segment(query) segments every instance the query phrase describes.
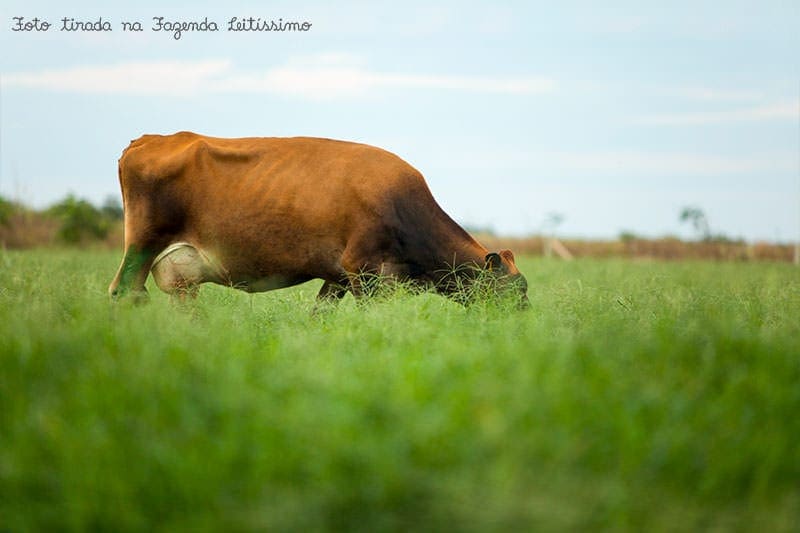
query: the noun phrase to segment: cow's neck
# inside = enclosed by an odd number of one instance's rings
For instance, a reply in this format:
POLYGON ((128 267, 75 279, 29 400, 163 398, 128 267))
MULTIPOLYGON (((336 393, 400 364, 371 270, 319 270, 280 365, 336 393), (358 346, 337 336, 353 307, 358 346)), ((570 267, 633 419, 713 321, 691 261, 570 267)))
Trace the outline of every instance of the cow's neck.
POLYGON ((438 273, 442 274, 434 281, 440 291, 446 293, 457 291, 464 281, 472 280, 483 266, 488 250, 484 247, 467 232, 445 214, 445 218, 440 220, 435 229, 437 236, 435 240, 439 242, 438 252, 436 260, 438 273))

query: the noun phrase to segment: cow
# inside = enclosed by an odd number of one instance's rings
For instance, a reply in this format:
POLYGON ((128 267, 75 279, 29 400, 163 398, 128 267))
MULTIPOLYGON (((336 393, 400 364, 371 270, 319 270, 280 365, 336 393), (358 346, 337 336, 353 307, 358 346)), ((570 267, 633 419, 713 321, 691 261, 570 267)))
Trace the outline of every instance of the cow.
POLYGON ((316 298, 321 301, 338 301, 349 291, 359 299, 365 294, 363 274, 415 282, 447 296, 455 296, 487 275, 501 290, 512 293, 521 307, 527 307, 527 282, 517 268, 511 251, 489 252, 439 207, 420 172, 391 152, 365 144, 313 137, 269 138, 220 138, 184 132, 168 135, 145 135, 135 140, 123 151, 118 167, 124 208, 124 257, 108 291, 113 299, 126 295, 146 300, 145 282, 150 272, 161 291, 183 297, 196 295, 199 283, 212 282, 254 293, 286 287, 320 278, 324 282, 316 298))

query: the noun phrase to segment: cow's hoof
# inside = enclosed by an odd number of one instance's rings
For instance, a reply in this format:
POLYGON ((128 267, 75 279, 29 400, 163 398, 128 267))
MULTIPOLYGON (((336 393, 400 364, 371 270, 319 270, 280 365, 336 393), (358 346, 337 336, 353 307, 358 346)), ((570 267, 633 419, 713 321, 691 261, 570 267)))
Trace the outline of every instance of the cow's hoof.
POLYGON ((136 290, 126 291, 120 288, 116 288, 109 293, 111 298, 112 302, 120 302, 127 301, 132 303, 135 305, 141 305, 147 303, 149 300, 149 293, 145 290, 136 290))

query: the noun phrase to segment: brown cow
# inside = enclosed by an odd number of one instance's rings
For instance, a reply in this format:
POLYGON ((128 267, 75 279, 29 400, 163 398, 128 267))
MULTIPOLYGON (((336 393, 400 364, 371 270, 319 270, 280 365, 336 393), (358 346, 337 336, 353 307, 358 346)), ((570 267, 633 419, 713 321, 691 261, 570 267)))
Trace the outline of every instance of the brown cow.
POLYGON ((108 290, 113 298, 127 293, 146 295, 145 280, 151 270, 159 288, 170 294, 196 294, 198 284, 211 281, 254 293, 294 285, 319 277, 324 280, 318 299, 339 299, 349 290, 357 297, 362 295, 361 273, 371 273, 420 282, 448 295, 470 283, 480 271, 490 271, 501 287, 518 290, 521 307, 527 304, 527 283, 516 267, 510 250, 490 253, 438 207, 421 174, 402 159, 384 150, 363 144, 316 138, 256 138, 224 139, 183 132, 168 136, 146 135, 132 142, 119 159, 119 175, 124 205, 124 258, 108 290))

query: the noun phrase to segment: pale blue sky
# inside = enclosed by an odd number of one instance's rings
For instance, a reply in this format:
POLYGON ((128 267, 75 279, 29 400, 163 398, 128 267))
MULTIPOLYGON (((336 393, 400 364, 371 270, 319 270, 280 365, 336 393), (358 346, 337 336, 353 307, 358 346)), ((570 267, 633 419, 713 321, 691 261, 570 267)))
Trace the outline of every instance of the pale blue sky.
POLYGON ((706 210, 713 231, 749 239, 796 240, 800 231, 800 12, 799 2, 414 2, 170 2, 140 2, 109 7, 107 3, 5 0, 0 8, 0 136, 0 193, 41 207, 71 192, 97 202, 118 191, 116 160, 129 141, 143 134, 191 130, 215 136, 324 136, 365 142, 393 151, 422 171, 441 206, 460 222, 512 234, 536 233, 549 212, 563 213, 562 235, 611 238, 624 229, 647 235, 693 234, 677 222, 680 207, 693 204, 706 210), (310 21, 313 27, 306 33, 230 33, 226 31, 231 16, 310 21), (221 28, 217 33, 185 33, 176 41, 170 33, 150 31, 154 15, 170 20, 215 20, 221 28), (113 33, 60 33, 62 16, 94 21, 101 16, 112 24, 113 33), (12 32, 15 16, 45 18, 54 24, 47 33, 12 32), (140 33, 122 33, 122 20, 140 20, 146 30, 140 33))

